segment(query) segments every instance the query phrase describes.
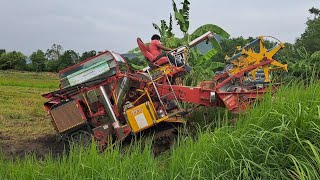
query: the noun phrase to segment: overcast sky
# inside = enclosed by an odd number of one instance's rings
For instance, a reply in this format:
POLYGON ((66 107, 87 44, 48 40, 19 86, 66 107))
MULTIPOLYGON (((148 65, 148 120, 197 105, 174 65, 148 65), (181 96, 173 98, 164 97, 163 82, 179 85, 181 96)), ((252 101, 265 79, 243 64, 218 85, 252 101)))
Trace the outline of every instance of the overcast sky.
MULTIPOLYGON (((107 49, 122 53, 126 52, 136 47, 136 38, 140 37, 145 41, 149 40, 151 35, 158 32, 152 28, 152 22, 159 24, 161 19, 168 20, 170 12, 172 12, 172 4, 171 0, 117 0, 115 1, 105 0, 5 0, 0 0, 0 49, 7 49, 7 51, 17 50, 29 55, 34 51, 38 49, 46 50, 54 43, 62 45, 64 50, 72 49, 80 53, 89 50, 102 50, 107 49)), ((227 31, 233 37, 241 36, 246 37, 250 36, 255 37, 261 35, 271 35, 276 37, 285 42, 292 42, 304 32, 306 19, 312 17, 307 10, 313 6, 320 7, 320 0, 241 0, 190 0, 191 4, 190 9, 190 27, 189 31, 192 32, 198 27, 205 24, 214 24, 218 25, 227 31)), ((179 28, 175 26, 175 32, 179 32, 179 28)))

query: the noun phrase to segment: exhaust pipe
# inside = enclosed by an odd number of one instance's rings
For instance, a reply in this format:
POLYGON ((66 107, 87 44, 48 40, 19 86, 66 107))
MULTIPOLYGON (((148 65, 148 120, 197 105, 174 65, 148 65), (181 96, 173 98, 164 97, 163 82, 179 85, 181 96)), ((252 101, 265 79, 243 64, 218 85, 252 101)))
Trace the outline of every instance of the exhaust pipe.
POLYGON ((120 125, 119 121, 117 119, 112 107, 112 105, 106 92, 104 87, 102 86, 99 87, 103 98, 100 98, 104 101, 102 102, 105 108, 108 113, 108 114, 112 121, 112 125, 116 132, 117 136, 119 140, 123 139, 125 136, 124 132, 123 134, 123 129, 120 125))

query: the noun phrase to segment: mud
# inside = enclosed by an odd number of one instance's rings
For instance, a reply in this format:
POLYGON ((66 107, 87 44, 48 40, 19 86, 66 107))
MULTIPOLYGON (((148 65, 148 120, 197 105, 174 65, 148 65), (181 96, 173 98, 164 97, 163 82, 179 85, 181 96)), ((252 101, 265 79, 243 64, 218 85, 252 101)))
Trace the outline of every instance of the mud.
MULTIPOLYGON (((18 157, 22 158, 26 156, 31 154, 38 158, 42 158, 49 154, 51 154, 53 157, 57 157, 70 150, 67 142, 60 140, 56 135, 52 134, 47 134, 37 137, 24 140, 17 140, 12 137, 4 136, 0 131, 0 152, 5 155, 5 157, 10 159, 18 157)), ((152 149, 153 155, 157 156, 164 152, 168 151, 171 148, 178 136, 178 131, 176 127, 172 126, 160 126, 153 128, 148 132, 138 135, 139 136, 146 140, 152 138, 152 149)), ((137 137, 132 137, 128 140, 122 144, 122 149, 126 149, 129 144, 134 142, 137 137)), ((147 141, 143 141, 143 145, 144 143, 147 141)))
POLYGON ((58 139, 56 135, 49 134, 43 135, 42 136, 31 139, 21 140, 17 140, 10 137, 4 136, 0 132, 0 149, 7 159, 8 158, 13 158, 18 157, 22 158, 29 154, 34 154, 37 158, 41 158, 50 153, 51 153, 53 157, 54 157, 61 155, 66 149, 67 151, 67 147, 64 142, 58 139))

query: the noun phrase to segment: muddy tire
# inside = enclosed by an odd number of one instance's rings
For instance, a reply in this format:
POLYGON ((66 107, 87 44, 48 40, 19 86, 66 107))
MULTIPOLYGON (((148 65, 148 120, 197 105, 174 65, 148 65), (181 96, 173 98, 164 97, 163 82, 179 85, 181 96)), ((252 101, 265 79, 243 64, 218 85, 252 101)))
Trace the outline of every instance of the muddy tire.
POLYGON ((170 149, 174 143, 177 139, 178 137, 178 133, 177 129, 173 128, 169 129, 163 130, 159 132, 157 132, 154 136, 154 138, 152 146, 152 150, 154 155, 156 156, 170 149))
POLYGON ((92 135, 88 132, 84 130, 81 130, 77 131, 71 134, 70 135, 69 139, 68 139, 70 147, 73 146, 80 146, 85 147, 85 148, 90 146, 92 142, 92 135))

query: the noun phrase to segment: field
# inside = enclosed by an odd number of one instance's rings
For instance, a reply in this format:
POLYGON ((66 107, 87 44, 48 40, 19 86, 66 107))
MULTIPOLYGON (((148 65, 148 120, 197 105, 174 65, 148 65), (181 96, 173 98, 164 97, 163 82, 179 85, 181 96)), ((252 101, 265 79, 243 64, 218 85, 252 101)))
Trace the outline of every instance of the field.
MULTIPOLYGON (((138 140, 125 150, 117 146, 108 148, 104 153, 98 153, 93 145, 90 149, 73 148, 69 154, 58 157, 50 153, 40 158, 34 155, 28 155, 22 158, 5 158, 4 155, 0 156, 0 179, 320 179, 320 81, 314 81, 307 84, 302 82, 293 82, 281 87, 275 96, 266 95, 263 101, 258 104, 246 114, 239 116, 237 122, 227 126, 228 117, 226 113, 216 118, 225 126, 217 128, 208 121, 206 126, 197 130, 197 137, 181 136, 171 150, 156 157, 152 154, 152 147, 150 143, 141 144, 138 140)), ((1 71, 0 76, 0 118, 1 122, 0 135, 0 142, 4 154, 20 154, 29 151, 37 153, 38 148, 43 154, 56 145, 61 146, 59 142, 55 141, 54 134, 42 105, 45 100, 39 94, 55 89, 57 85, 57 78, 54 74, 40 73, 22 73, 1 71), (16 151, 9 149, 14 147, 16 151)), ((192 121, 202 121, 201 116, 194 116, 192 121)), ((210 113, 211 117, 216 113, 210 113)))
POLYGON ((48 152, 48 147, 51 147, 56 141, 55 135, 49 120, 42 106, 46 99, 41 97, 41 94, 53 90, 57 88, 58 84, 57 75, 50 73, 34 73, 10 71, 0 71, 0 145, 5 154, 23 156, 25 153, 32 152, 42 155, 48 152))

